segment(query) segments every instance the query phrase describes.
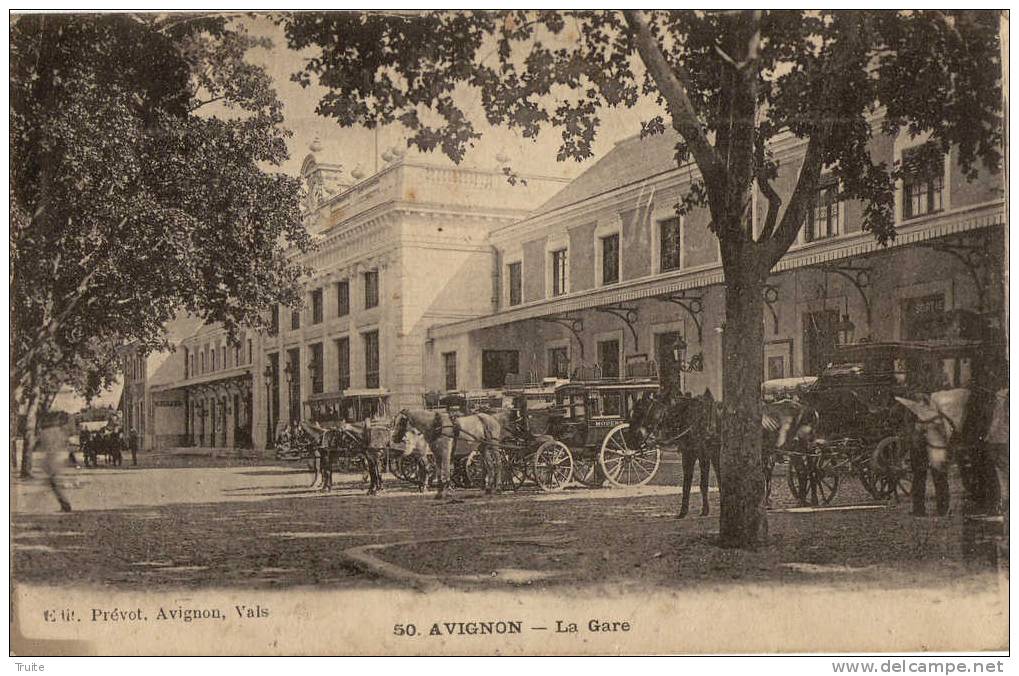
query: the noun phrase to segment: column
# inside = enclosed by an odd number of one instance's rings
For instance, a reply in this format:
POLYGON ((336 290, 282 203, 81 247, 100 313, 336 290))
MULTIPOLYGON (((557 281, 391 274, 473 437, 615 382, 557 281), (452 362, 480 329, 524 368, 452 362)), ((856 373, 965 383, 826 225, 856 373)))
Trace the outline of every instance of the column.
POLYGON ((233 392, 233 388, 227 388, 225 396, 225 407, 224 411, 225 423, 224 436, 225 446, 229 448, 234 448, 236 444, 235 430, 238 411, 235 410, 233 392))

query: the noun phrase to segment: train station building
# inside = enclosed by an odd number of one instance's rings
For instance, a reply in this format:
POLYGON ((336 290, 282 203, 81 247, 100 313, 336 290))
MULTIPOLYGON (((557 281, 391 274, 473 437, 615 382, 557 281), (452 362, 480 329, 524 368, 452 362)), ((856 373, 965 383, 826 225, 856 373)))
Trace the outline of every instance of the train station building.
MULTIPOLYGON (((527 217, 491 233, 497 273, 493 278, 493 309, 484 315, 432 327, 427 333, 426 386, 436 391, 499 388, 511 372, 532 382, 551 377, 567 378, 581 367, 588 377, 626 377, 628 370, 653 360, 661 378, 691 392, 721 392, 722 334, 725 328, 723 275, 717 238, 710 232, 707 208, 679 216, 675 208, 698 175, 695 166, 675 166, 675 135, 625 139, 567 187, 527 217)), ((895 202, 896 238, 885 248, 863 226, 863 203, 839 200, 835 184, 824 180, 798 240, 775 267, 765 290, 765 380, 818 374, 839 344, 863 341, 934 340, 947 337, 946 311, 965 309, 1002 321, 1005 211, 1003 176, 982 171, 975 181, 965 179, 953 152, 945 158, 943 172, 928 176, 918 171, 897 186, 895 202)), ((791 137, 777 140, 772 149, 781 167, 775 186, 787 204, 797 176, 805 144, 791 137)), ((870 147, 877 162, 906 164, 925 140, 875 136, 870 147)), ((754 229, 763 224, 767 202, 755 194, 754 229)))
POLYGON ((407 155, 397 148, 383 153, 384 165, 370 177, 320 158, 321 145, 314 143, 300 170, 306 186, 305 223, 317 246, 296 260, 311 270, 303 309, 279 307, 270 311, 270 332, 247 331, 232 343, 219 325, 203 326, 177 344, 177 349, 145 385, 148 397, 145 448, 194 447, 265 449, 281 423, 307 417, 306 402, 342 392, 400 407, 420 405, 424 384, 426 334, 429 327, 491 313, 492 301, 489 291, 493 272, 490 233, 518 221, 565 186, 565 180, 527 175, 511 186, 499 165, 487 169, 459 167, 434 156, 407 155))
MULTIPOLYGON (((196 328, 144 383, 145 399, 133 398, 133 415, 146 417, 145 448, 180 446, 266 449, 280 423, 307 417, 307 403, 342 393, 386 402, 390 407, 421 406, 423 394, 499 389, 510 380, 583 377, 622 377, 651 365, 662 379, 688 391, 721 393, 722 335, 725 329, 723 275, 717 238, 710 231, 706 208, 678 216, 675 208, 697 177, 696 167, 675 165, 675 135, 626 138, 572 182, 532 176, 511 186, 500 168, 472 169, 388 150, 384 167, 369 177, 323 160, 315 143, 301 170, 307 187, 306 224, 319 246, 299 260, 311 269, 304 309, 277 308, 270 314, 271 332, 249 331, 232 344, 219 326, 196 328)), ((839 344, 864 341, 933 340, 946 337, 945 311, 964 308, 1000 321, 1004 306, 1005 209, 1003 176, 982 170, 976 180, 967 181, 951 152, 939 174, 916 173, 896 187, 894 241, 883 247, 863 227, 863 203, 838 199, 837 185, 824 181, 798 240, 776 266, 765 290, 765 380, 818 374, 839 344)), ((774 186, 788 203, 805 145, 789 136, 777 139, 771 149, 781 168, 774 186)), ((877 162, 906 163, 926 140, 875 136, 870 147, 877 162)), ((763 221, 767 202, 756 194, 753 214, 755 230, 763 221)))

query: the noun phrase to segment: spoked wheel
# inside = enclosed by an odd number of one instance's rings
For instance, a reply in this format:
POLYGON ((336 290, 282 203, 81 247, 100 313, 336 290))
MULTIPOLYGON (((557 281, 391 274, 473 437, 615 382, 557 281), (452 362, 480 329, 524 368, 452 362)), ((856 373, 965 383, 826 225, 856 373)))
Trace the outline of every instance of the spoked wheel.
POLYGON ((878 499, 886 499, 910 495, 912 476, 909 455, 899 436, 892 435, 879 440, 871 457, 871 468, 873 475, 873 496, 878 499))
POLYGON ((410 456, 402 456, 393 460, 391 467, 391 471, 399 480, 412 483, 418 483, 420 467, 417 458, 410 456))
POLYGON ((801 506, 809 506, 829 505, 837 494, 840 478, 836 468, 836 456, 830 453, 815 453, 811 454, 793 456, 790 460, 787 479, 790 490, 801 506))
POLYGON ((633 448, 627 439, 628 423, 623 423, 611 429, 603 441, 598 459, 599 464, 607 480, 615 487, 646 485, 655 475, 660 465, 661 457, 661 450, 654 438, 650 434, 641 440, 639 446, 633 448))
POLYGON ((601 487, 604 483, 604 477, 596 457, 589 455, 573 457, 574 466, 573 473, 573 479, 578 482, 587 487, 601 487))
POLYGON ((505 487, 510 488, 515 491, 522 487, 530 477, 533 455, 520 453, 507 453, 503 451, 502 456, 503 463, 502 482, 505 487))
POLYGON ((533 457, 533 475, 540 488, 546 491, 560 491, 573 480, 574 463, 571 451, 566 445, 558 441, 550 440, 539 446, 533 457))

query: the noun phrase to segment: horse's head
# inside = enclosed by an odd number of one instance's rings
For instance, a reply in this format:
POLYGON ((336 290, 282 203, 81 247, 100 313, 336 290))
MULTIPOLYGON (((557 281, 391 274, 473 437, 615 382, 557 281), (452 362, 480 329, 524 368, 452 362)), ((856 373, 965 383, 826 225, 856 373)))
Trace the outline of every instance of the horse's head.
POLYGON ((395 444, 400 443, 404 440, 408 430, 408 417, 406 409, 399 412, 394 420, 390 442, 395 444))

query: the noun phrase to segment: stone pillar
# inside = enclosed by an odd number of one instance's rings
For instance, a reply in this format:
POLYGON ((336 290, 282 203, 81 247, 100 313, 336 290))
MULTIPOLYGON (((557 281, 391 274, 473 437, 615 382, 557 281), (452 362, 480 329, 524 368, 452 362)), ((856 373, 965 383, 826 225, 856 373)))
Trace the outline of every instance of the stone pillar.
POLYGON ((216 417, 217 416, 216 401, 213 397, 207 397, 206 400, 206 423, 207 423, 205 432, 203 445, 207 447, 215 447, 215 441, 216 417))
POLYGON ((234 403, 233 390, 227 390, 226 399, 226 407, 225 442, 225 446, 229 448, 236 448, 236 434, 235 436, 236 423, 238 416, 238 412, 235 408, 234 403))

